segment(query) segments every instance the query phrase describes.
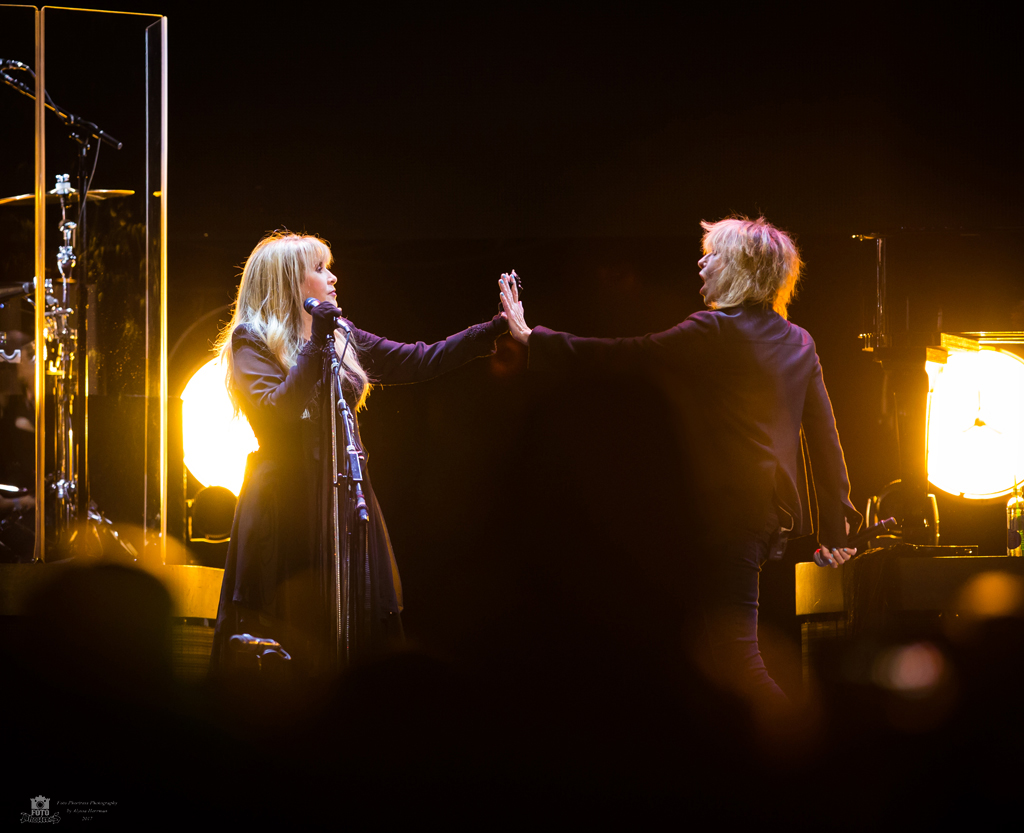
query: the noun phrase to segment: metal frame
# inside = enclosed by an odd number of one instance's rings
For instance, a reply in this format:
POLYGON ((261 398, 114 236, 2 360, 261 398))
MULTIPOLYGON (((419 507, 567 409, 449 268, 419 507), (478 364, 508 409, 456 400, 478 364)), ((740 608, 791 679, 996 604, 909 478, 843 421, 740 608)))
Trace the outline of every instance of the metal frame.
MULTIPOLYGON (((160 26, 160 101, 159 225, 160 247, 158 270, 160 285, 158 380, 156 395, 159 403, 159 462, 158 467, 160 518, 158 553, 160 563, 166 563, 167 541, 167 312, 167 226, 168 152, 167 106, 168 90, 167 18, 160 14, 126 12, 53 6, 14 6, 34 9, 35 47, 35 268, 36 276, 46 276, 46 135, 45 114, 46 56, 46 11, 74 11, 101 14, 119 14, 156 19, 154 25, 160 26)), ((45 370, 46 299, 45 280, 36 280, 34 332, 36 347, 35 382, 35 490, 36 496, 34 561, 45 560, 46 444, 48 440, 45 416, 46 375, 45 370)), ((149 155, 147 153, 146 170, 147 202, 154 197, 149 155)), ((147 222, 146 281, 150 278, 150 226, 147 222)), ((147 63, 146 90, 147 137, 151 115, 149 108, 149 80, 147 63)), ((147 386, 151 364, 147 343, 147 386)), ((87 390, 81 390, 78 395, 87 396, 87 390)), ((147 284, 147 308, 150 301, 147 284)), ((148 490, 148 470, 145 483, 148 490)))

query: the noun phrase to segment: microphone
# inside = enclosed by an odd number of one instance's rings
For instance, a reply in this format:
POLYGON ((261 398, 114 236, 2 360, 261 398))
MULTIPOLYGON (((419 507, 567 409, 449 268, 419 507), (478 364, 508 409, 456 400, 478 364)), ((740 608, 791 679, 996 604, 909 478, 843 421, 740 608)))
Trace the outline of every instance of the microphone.
POLYGON ((870 539, 887 533, 891 533, 898 530, 899 524, 894 517, 890 517, 879 522, 863 530, 859 533, 848 538, 847 547, 858 548, 864 544, 870 539))
MULTIPOLYGON (((312 315, 314 309, 320 306, 320 302, 314 298, 310 297, 303 302, 303 307, 308 314, 312 315)), ((352 335, 350 328, 339 313, 335 318, 336 327, 341 329, 350 336, 352 335)))

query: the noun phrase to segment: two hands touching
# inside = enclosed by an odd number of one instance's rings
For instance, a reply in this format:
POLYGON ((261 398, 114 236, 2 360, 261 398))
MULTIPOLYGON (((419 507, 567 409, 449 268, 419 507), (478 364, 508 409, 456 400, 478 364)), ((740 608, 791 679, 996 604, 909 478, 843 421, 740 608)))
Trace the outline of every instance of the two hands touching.
POLYGON ((532 330, 525 324, 523 305, 519 298, 518 277, 514 270, 510 273, 501 275, 499 279, 499 286, 500 298, 503 309, 502 317, 507 320, 511 336, 517 341, 526 345, 532 330))

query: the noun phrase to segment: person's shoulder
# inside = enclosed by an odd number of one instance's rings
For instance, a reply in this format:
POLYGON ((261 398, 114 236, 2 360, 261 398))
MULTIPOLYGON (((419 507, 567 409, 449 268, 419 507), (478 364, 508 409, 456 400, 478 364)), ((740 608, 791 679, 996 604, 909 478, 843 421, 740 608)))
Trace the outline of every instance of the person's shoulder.
POLYGON ((251 325, 247 323, 239 323, 231 332, 231 350, 236 353, 242 350, 249 349, 264 355, 272 357, 271 352, 263 336, 251 325))
POLYGON ((723 314, 728 311, 718 310, 701 310, 691 314, 682 322, 678 325, 676 329, 687 330, 694 333, 701 332, 716 332, 721 329, 723 314))
POLYGON ((691 339, 706 340, 710 341, 744 339, 762 327, 763 323, 753 319, 744 307, 731 307, 720 309, 708 309, 695 312, 674 329, 691 339))
POLYGON ((240 323, 232 330, 231 337, 231 342, 233 347, 252 345, 265 347, 266 343, 261 334, 249 323, 240 323))
POLYGON ((231 333, 231 338, 232 344, 255 340, 261 340, 252 326, 247 323, 240 323, 235 326, 231 333))
POLYGON ((813 338, 807 330, 799 325, 785 319, 781 319, 785 326, 785 330, 788 337, 793 341, 808 346, 813 349, 815 346, 813 338))
POLYGON ((751 338, 758 340, 782 341, 787 343, 813 346, 813 339, 805 329, 784 318, 772 309, 754 305, 743 305, 713 312, 719 315, 720 326, 724 329, 728 327, 751 338))

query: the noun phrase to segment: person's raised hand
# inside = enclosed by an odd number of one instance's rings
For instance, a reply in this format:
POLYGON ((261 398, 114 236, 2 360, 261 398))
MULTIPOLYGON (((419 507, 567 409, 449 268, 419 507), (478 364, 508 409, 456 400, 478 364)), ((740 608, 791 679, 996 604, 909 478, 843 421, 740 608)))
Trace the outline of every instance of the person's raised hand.
POLYGON ((502 274, 499 280, 500 297, 503 309, 503 316, 508 321, 510 333, 514 339, 523 344, 527 343, 532 330, 526 325, 522 303, 519 298, 516 274, 514 270, 509 274, 502 274))

